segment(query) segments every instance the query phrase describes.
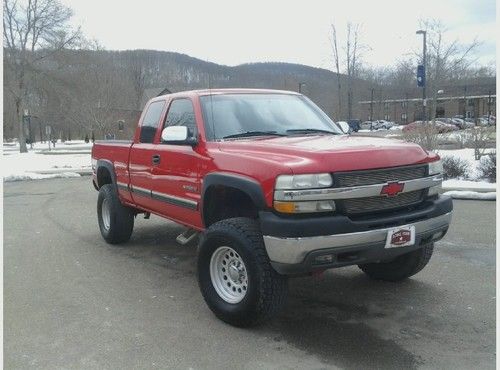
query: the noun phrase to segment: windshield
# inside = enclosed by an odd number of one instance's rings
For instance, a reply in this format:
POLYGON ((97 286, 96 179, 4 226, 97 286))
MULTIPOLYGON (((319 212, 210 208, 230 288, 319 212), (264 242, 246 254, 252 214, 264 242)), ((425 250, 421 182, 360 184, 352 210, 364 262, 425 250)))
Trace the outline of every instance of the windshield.
POLYGON ((303 96, 287 94, 225 94, 221 95, 204 96, 200 98, 202 106, 206 132, 208 140, 216 140, 226 138, 265 135, 279 135, 332 134, 343 134, 330 119, 327 115, 308 99, 303 96))

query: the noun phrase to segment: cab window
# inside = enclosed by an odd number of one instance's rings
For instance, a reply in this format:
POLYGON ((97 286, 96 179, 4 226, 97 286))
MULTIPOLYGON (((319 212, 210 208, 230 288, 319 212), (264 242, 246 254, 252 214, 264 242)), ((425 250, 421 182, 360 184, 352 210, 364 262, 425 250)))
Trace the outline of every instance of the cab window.
POLYGON ((190 136, 194 136, 196 132, 196 125, 194 109, 193 105, 190 99, 176 99, 171 103, 165 122, 164 127, 173 126, 184 126, 188 127, 189 132, 190 136))
POLYGON ((165 102, 163 101, 158 101, 150 104, 145 115, 141 126, 140 137, 140 143, 152 143, 158 127, 161 115, 165 102))

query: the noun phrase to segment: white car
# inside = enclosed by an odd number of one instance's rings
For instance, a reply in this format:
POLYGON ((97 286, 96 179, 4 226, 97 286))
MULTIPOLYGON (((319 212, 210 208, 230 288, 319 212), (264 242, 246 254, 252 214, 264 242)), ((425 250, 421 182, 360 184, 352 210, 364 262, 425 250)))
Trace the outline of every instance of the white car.
POLYGON ((392 122, 384 120, 375 120, 377 121, 373 121, 373 129, 385 129, 385 130, 389 129, 395 125, 394 122, 392 122))

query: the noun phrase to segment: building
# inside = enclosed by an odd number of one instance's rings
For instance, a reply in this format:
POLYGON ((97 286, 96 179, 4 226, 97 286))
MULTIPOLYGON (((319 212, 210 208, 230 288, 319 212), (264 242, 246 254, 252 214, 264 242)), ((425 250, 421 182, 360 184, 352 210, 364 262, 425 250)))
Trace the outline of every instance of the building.
MULTIPOLYGON (((407 97, 392 99, 384 99, 360 101, 359 106, 362 120, 372 120, 383 119, 395 122, 399 124, 406 124, 418 120, 422 120, 423 116, 422 98, 411 98, 407 97)), ((452 117, 457 115, 461 115, 467 118, 477 118, 487 114, 495 115, 496 109, 496 94, 491 93, 485 94, 445 96, 440 95, 437 99, 436 113, 436 117, 452 117)), ((427 98, 427 109, 431 109, 431 101, 427 98)), ((430 117, 429 111, 427 114, 430 117)))

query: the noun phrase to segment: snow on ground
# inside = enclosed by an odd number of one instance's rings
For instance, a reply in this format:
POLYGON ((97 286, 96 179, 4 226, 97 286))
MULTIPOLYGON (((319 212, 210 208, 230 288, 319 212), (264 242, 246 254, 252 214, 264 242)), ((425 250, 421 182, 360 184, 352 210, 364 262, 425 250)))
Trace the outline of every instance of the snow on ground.
MULTIPOLYGON (((474 148, 464 148, 466 149, 446 150, 441 149, 435 151, 441 158, 448 157, 452 156, 460 159, 469 163, 469 178, 473 180, 478 180, 479 174, 478 168, 480 161, 474 159, 474 148)), ((495 152, 494 148, 485 150, 488 153, 495 152)))
POLYGON ((455 190, 451 191, 448 191, 443 194, 446 195, 450 196, 455 199, 459 199, 482 200, 496 200, 496 192, 486 192, 466 191, 455 190))
MULTIPOLYGON (((90 153, 92 146, 92 142, 86 143, 82 140, 76 140, 72 141, 68 141, 64 142, 58 141, 54 147, 51 143, 49 152, 49 147, 47 142, 43 143, 37 142, 33 144, 33 149, 31 149, 29 144, 27 149, 31 152, 32 151, 39 153, 74 153, 76 152, 81 153, 90 153)), ((19 153, 19 145, 16 141, 15 143, 3 143, 3 155, 15 154, 19 153)))
POLYGON ((482 181, 474 181, 464 180, 450 179, 444 181, 442 186, 445 191, 446 189, 463 190, 480 191, 485 192, 492 192, 496 191, 496 183, 490 183, 482 181))
POLYGON ((90 151, 91 145, 82 142, 64 144, 62 143, 56 144, 56 149, 61 148, 61 150, 43 150, 43 144, 39 143, 34 145, 34 149, 26 153, 19 153, 19 147, 16 145, 4 145, 1 165, 2 169, 1 172, 4 181, 16 181, 30 179, 40 179, 60 177, 78 177, 82 173, 91 172, 91 160, 90 151), (67 147, 74 147, 81 149, 77 151, 68 151, 67 147))

